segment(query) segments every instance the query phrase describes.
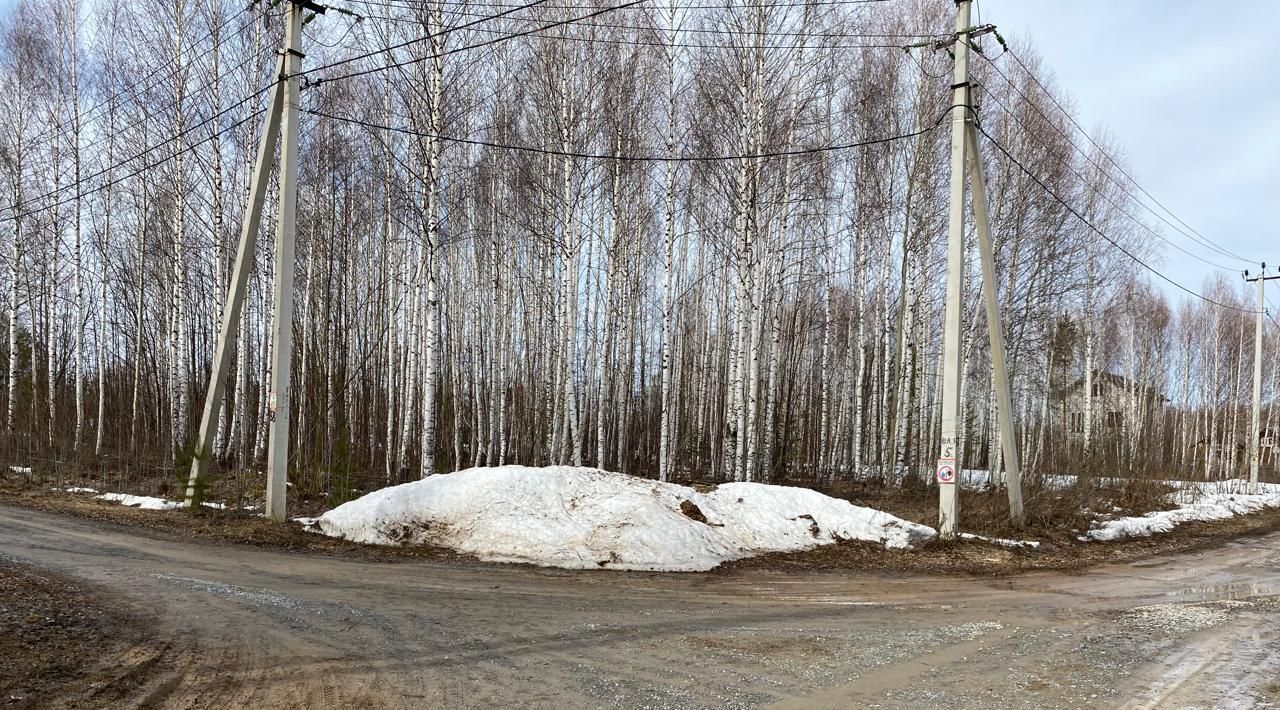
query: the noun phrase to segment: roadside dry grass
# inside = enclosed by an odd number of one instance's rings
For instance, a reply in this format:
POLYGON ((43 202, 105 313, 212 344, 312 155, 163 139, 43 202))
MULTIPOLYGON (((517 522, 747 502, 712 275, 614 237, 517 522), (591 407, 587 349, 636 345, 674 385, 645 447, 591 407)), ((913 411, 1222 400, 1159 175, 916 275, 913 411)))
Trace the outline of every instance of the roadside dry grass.
MULTIPOLYGON (((1047 528, 1048 522, 1034 522, 1021 532, 1004 527, 1004 493, 992 491, 965 494, 961 526, 969 531, 1041 540, 1037 549, 1007 548, 973 540, 947 544, 936 542, 911 550, 888 550, 877 544, 851 541, 824 546, 806 552, 771 554, 721 565, 714 573, 727 574, 744 569, 838 572, 896 572, 941 575, 999 576, 1042 570, 1079 570, 1099 564, 1126 562, 1163 554, 1205 549, 1244 536, 1280 531, 1280 509, 1218 522, 1184 524, 1163 535, 1104 543, 1079 541, 1075 531, 1047 528)), ((11 480, 0 480, 0 503, 14 505, 140 529, 151 535, 177 539, 254 546, 303 554, 335 555, 388 562, 416 560, 446 560, 461 564, 483 564, 445 548, 425 546, 386 547, 365 545, 305 532, 297 522, 279 526, 243 512, 206 509, 195 511, 156 511, 136 509, 11 480)), ((845 496, 859 504, 871 506, 931 525, 936 515, 936 496, 870 486, 843 491, 845 496)), ((1078 504, 1065 494, 1056 504, 1065 507, 1078 504)))
MULTIPOLYGON (((1090 527, 1092 521, 1091 510, 1123 516, 1137 516, 1171 507, 1168 496, 1172 489, 1164 482, 1139 479, 1120 481, 1083 480, 1069 487, 1051 487, 1041 480, 1030 478, 1024 484, 1025 523, 1019 528, 1010 521, 1007 491, 994 487, 978 490, 964 489, 960 496, 960 528, 965 531, 991 537, 1035 540, 1043 542, 1069 544, 1090 527)), ((875 481, 838 482, 822 492, 858 505, 885 511, 904 519, 936 527, 938 512, 938 488, 910 481, 901 486, 887 486, 875 481)))

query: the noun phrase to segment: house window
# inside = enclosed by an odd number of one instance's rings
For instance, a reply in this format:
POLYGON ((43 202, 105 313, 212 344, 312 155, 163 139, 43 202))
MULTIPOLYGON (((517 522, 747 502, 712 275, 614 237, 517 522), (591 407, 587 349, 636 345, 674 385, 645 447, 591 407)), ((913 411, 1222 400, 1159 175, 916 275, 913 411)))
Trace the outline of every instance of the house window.
POLYGON ((1092 384, 1092 396, 1099 397, 1103 395, 1103 383, 1100 381, 1094 381, 1092 384))
POLYGON ((1106 423, 1108 428, 1117 428, 1121 427, 1123 422, 1121 413, 1117 411, 1109 411, 1106 415, 1106 423))
POLYGON ((1069 425, 1072 433, 1084 433, 1084 413, 1082 412, 1069 413, 1069 425))

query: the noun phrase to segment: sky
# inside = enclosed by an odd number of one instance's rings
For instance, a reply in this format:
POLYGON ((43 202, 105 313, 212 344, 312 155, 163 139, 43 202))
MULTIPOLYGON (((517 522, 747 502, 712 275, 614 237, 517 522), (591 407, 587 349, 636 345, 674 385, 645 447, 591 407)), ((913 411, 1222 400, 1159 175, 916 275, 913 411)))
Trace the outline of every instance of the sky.
MULTIPOLYGON (((1258 261, 1266 261, 1270 275, 1280 263, 1280 44, 1275 34, 1280 25, 1280 0, 1237 0, 1211 3, 1169 0, 977 0, 981 22, 995 24, 1003 36, 1029 40, 1043 59, 1045 71, 1073 101, 1080 124, 1094 135, 1107 134, 1121 147, 1128 172, 1151 194, 1204 237, 1254 262, 1248 263, 1210 252, 1143 213, 1166 237, 1191 252, 1229 268, 1232 281, 1242 281, 1240 270, 1258 271, 1258 261)), ((1199 292, 1215 268, 1161 243, 1159 269, 1174 280, 1199 292)), ((1190 298, 1171 285, 1160 283, 1171 299, 1190 298)), ((1280 307, 1280 290, 1273 290, 1269 300, 1280 307)))

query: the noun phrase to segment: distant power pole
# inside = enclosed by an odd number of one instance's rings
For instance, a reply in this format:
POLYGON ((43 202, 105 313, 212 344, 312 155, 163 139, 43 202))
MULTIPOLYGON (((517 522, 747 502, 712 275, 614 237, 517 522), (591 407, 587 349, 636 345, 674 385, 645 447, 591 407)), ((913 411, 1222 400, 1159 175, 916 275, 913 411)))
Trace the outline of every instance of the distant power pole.
POLYGON ((1256 282, 1257 304, 1255 335, 1254 375, 1251 426, 1250 473, 1249 494, 1257 494, 1259 487, 1259 474, 1261 453, 1260 408, 1261 401, 1263 332, 1265 311, 1264 304, 1264 285, 1266 281, 1280 279, 1280 275, 1266 276, 1266 265, 1262 262, 1260 275, 1251 278, 1248 271, 1243 272, 1246 282, 1256 282))
MULTIPOLYGON (((1011 519, 1019 525, 1023 519, 1019 458, 1012 426, 1012 413, 1003 333, 998 308, 993 251, 984 178, 974 123, 976 115, 969 78, 969 51, 972 38, 995 30, 992 26, 974 27, 970 25, 971 0, 957 0, 951 127, 950 194, 946 292, 943 334, 943 370, 940 457, 935 471, 939 490, 939 535, 944 540, 956 539, 959 514, 958 488, 962 462, 960 440, 962 366, 961 339, 963 312, 965 252, 964 241, 967 188, 965 168, 971 168, 974 184, 974 209, 982 268, 984 302, 987 314, 1000 438, 1005 461, 1011 519)), ((993 483, 996 472, 991 470, 993 483)))
POLYGON ((215 352, 215 356, 186 493, 185 506, 191 507, 199 503, 199 484, 208 471, 226 379, 229 374, 235 337, 241 317, 248 278, 251 271, 257 235, 277 138, 281 137, 280 156, 280 202, 275 248, 273 334, 273 352, 268 410, 270 418, 266 496, 267 517, 276 522, 285 521, 288 452, 294 258, 299 97, 298 77, 303 56, 299 49, 304 10, 321 14, 327 9, 308 0, 290 0, 285 30, 285 43, 277 62, 276 78, 264 119, 264 127, 251 180, 249 202, 244 215, 237 254, 215 352))

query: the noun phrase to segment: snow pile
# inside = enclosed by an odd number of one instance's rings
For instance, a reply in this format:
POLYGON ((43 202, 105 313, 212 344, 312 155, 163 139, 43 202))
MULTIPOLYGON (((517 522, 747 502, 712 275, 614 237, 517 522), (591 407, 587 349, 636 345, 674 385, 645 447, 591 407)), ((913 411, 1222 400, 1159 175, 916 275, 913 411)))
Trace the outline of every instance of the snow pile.
POLYGON ((1083 539, 1105 541, 1168 532, 1181 523, 1196 521, 1217 521, 1258 512, 1268 508, 1280 507, 1280 484, 1259 484, 1259 494, 1246 494, 1247 484, 1236 481, 1228 485, 1217 483, 1181 483, 1181 490, 1173 495, 1178 507, 1171 510, 1153 512, 1139 517, 1126 517, 1107 520, 1088 532, 1083 539))
POLYGON ((845 539, 877 542, 891 548, 905 548, 935 535, 931 528, 804 489, 751 483, 724 484, 705 494, 688 487, 586 468, 508 466, 470 469, 376 491, 324 513, 313 526, 326 535, 372 544, 434 544, 490 561, 515 562, 558 567, 666 571, 699 571, 711 569, 723 562, 769 552, 799 551, 845 539))
POLYGON ((181 503, 160 498, 119 493, 106 493, 95 496, 96 499, 119 503, 126 506, 150 510, 170 510, 182 507, 181 503))

